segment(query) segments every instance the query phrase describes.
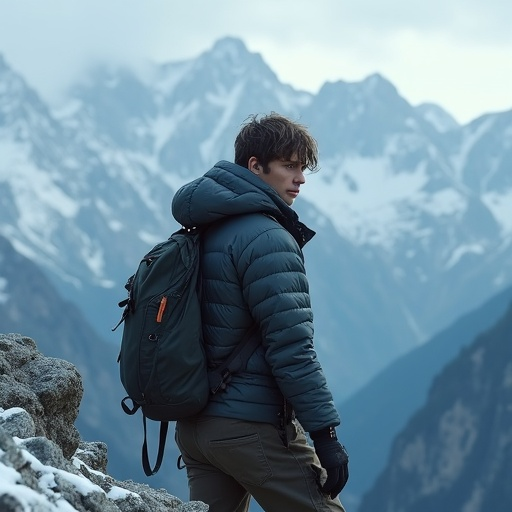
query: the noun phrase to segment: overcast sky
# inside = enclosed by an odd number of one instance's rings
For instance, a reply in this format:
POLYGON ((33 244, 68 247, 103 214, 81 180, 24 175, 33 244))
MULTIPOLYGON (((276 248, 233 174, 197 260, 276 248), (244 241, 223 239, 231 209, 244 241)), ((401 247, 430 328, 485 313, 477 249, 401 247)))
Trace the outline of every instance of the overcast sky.
POLYGON ((193 58, 211 47, 215 41, 225 36, 234 36, 242 39, 250 51, 258 52, 282 81, 300 89, 316 92, 325 81, 358 81, 377 71, 393 83, 404 97, 414 105, 427 101, 441 105, 459 121, 465 123, 485 113, 512 109, 512 0, 185 0, 180 2, 172 0, 0 0, 0 52, 9 64, 18 71, 49 101, 55 101, 64 87, 82 74, 89 63, 100 58, 137 66, 146 59, 162 62, 193 58))

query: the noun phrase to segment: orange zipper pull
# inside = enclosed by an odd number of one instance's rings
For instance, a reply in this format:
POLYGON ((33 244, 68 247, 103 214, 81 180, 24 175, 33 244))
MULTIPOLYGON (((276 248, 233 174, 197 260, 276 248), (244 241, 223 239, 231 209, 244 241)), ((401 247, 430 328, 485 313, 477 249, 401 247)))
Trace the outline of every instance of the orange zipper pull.
POLYGON ((157 323, 161 323, 166 306, 167 302, 167 297, 165 296, 164 295, 161 299, 159 308, 157 313, 156 320, 157 323))

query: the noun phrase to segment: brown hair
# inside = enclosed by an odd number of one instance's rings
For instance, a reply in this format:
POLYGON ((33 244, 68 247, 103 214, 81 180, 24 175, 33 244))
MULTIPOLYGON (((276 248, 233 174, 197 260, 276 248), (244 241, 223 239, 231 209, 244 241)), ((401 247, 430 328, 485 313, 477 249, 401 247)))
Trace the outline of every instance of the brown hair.
POLYGON ((291 121, 287 118, 273 112, 258 119, 257 115, 251 115, 243 125, 235 140, 235 163, 242 166, 247 167, 249 159, 253 156, 257 158, 259 163, 266 169, 269 162, 278 159, 290 160, 295 154, 304 167, 315 173, 318 169, 318 149, 316 140, 310 135, 305 126, 291 121))

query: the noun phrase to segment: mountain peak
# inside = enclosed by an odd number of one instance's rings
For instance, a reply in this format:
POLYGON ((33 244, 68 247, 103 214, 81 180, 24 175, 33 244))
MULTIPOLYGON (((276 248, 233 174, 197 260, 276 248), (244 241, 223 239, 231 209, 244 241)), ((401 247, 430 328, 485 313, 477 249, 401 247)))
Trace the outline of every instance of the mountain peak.
POLYGON ((209 53, 216 58, 222 58, 231 57, 232 60, 240 60, 240 57, 248 54, 249 53, 243 41, 239 39, 234 37, 229 36, 220 39, 215 43, 209 53))
POLYGON ((234 70, 246 70, 257 68, 259 73, 270 74, 275 78, 275 74, 264 61, 261 54, 249 51, 243 41, 234 37, 226 37, 217 41, 210 50, 206 51, 203 55, 203 59, 215 63, 214 65, 226 70, 230 72, 234 70))
POLYGON ((39 126, 44 130, 50 131, 50 126, 53 122, 49 118, 48 110, 36 91, 29 86, 22 75, 9 66, 9 65, 0 53, 0 127, 5 127, 10 126, 14 131, 20 130, 15 138, 21 133, 26 134, 25 130, 19 127, 28 125, 36 118, 42 116, 46 118, 39 126), (11 127, 18 127, 15 129, 11 127))
POLYGON ((374 73, 362 80, 361 84, 364 89, 367 93, 374 94, 378 94, 379 96, 383 94, 397 96, 398 92, 395 86, 388 80, 378 73, 374 73))
POLYGON ((234 37, 226 37, 217 41, 210 49, 206 51, 195 61, 194 66, 195 70, 209 75, 209 80, 213 76, 222 81, 229 81, 238 80, 240 76, 257 77, 261 80, 266 79, 277 85, 278 80, 276 75, 266 63, 260 54, 256 52, 250 52, 242 41, 234 37))

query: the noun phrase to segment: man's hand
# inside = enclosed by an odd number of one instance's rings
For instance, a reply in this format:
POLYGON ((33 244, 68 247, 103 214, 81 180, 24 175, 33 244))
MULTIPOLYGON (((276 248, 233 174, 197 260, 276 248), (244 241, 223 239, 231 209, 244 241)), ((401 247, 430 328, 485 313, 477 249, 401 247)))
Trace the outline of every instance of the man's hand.
POLYGON ((327 472, 327 479, 321 489, 322 493, 329 494, 333 500, 339 494, 345 485, 349 477, 348 466, 348 454, 343 445, 339 444, 334 426, 328 428, 314 432, 310 432, 310 436, 313 441, 315 450, 322 466, 327 472))

